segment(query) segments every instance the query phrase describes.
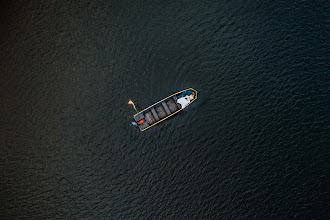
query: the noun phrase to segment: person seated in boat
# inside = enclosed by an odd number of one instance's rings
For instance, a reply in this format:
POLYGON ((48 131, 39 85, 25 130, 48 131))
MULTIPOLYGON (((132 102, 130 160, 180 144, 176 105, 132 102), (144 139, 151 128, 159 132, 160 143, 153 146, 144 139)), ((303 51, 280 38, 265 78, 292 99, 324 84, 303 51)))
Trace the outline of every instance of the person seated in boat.
POLYGON ((194 99, 195 97, 195 93, 193 91, 189 96, 190 101, 194 99))
POLYGON ((177 98, 177 102, 181 105, 182 110, 183 109, 189 104, 191 100, 193 100, 195 96, 194 92, 193 92, 189 95, 187 95, 178 99, 177 98))

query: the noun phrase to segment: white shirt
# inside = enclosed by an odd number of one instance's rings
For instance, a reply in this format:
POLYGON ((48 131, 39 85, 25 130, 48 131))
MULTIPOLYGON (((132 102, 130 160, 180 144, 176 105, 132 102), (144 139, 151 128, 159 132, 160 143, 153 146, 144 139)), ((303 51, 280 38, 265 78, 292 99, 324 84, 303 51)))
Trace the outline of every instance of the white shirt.
POLYGON ((182 107, 183 110, 190 102, 189 98, 187 97, 189 96, 184 96, 186 97, 182 97, 178 99, 177 100, 177 101, 182 107))

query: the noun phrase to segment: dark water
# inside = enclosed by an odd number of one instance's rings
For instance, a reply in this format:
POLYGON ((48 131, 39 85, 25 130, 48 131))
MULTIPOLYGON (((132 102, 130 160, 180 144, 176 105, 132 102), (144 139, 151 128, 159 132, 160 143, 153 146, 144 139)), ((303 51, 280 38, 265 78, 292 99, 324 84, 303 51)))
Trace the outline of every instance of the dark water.
POLYGON ((112 1, 100 0, 88 2, 62 1, 0 1, 1 51, 0 106, 1 162, 1 219, 253 219, 329 219, 329 45, 329 1, 112 1), (132 98, 142 109, 175 92, 192 86, 199 91, 199 98, 182 113, 144 132, 130 126, 134 110, 126 102, 132 98))

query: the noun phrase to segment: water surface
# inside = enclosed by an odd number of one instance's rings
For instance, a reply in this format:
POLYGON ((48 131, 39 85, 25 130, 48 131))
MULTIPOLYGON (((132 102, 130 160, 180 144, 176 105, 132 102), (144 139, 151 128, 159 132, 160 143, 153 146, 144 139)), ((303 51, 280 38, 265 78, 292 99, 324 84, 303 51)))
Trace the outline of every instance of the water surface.
POLYGON ((4 2, 0 4, 1 28, 0 131, 2 144, 1 163, 2 212, 4 219, 83 219, 294 219, 329 219, 329 116, 329 17, 327 1, 226 1, 222 2, 206 1, 100 1, 54 1, 4 2), (126 104, 132 98, 142 109, 175 92, 190 87, 199 91, 199 99, 178 115, 144 132, 139 131, 130 125, 135 110, 126 104))

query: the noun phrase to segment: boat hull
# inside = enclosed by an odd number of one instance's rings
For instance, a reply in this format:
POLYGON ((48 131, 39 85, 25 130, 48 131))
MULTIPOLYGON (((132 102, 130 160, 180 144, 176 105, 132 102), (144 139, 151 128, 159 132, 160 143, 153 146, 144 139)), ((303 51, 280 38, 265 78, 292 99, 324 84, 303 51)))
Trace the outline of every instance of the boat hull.
POLYGON ((134 119, 137 123, 140 130, 144 131, 157 124, 176 114, 182 110, 181 106, 177 101, 178 96, 179 96, 188 92, 194 92, 195 94, 195 98, 190 101, 186 107, 196 100, 197 98, 197 92, 196 90, 192 88, 188 88, 188 89, 183 90, 173 94, 163 99, 156 103, 141 111, 134 115, 134 119))

